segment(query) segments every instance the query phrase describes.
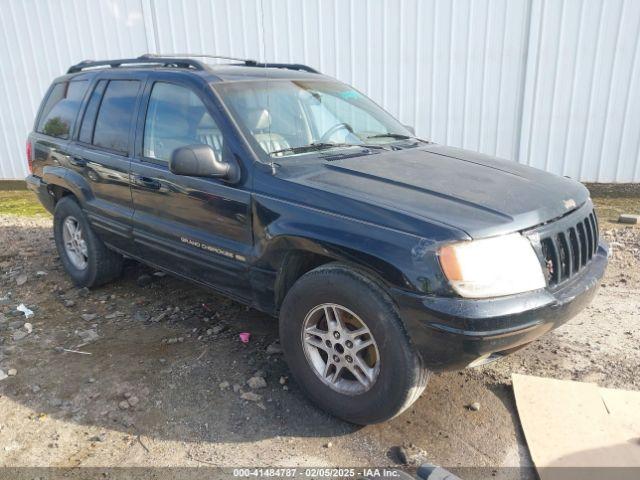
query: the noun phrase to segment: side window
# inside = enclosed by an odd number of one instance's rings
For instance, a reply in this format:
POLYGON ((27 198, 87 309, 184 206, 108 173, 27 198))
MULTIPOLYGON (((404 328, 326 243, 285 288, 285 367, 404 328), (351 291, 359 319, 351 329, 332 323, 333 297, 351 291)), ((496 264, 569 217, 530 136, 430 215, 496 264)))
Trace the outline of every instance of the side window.
POLYGON ((144 132, 143 151, 142 156, 168 162, 173 151, 180 147, 193 144, 208 144, 213 148, 217 156, 221 159, 223 140, 220 130, 202 102, 196 94, 189 89, 178 85, 160 82, 156 82, 152 89, 147 110, 144 132))
POLYGON ((93 139, 93 133, 96 116, 107 82, 106 80, 100 80, 92 92, 86 107, 79 133, 79 141, 86 143, 91 143, 93 139))
POLYGON ((56 84, 50 93, 44 105, 36 130, 37 132, 63 139, 69 138, 70 130, 77 115, 80 109, 81 103, 88 86, 88 81, 82 80, 78 81, 64 82, 56 84))
POLYGON ((125 154, 129 151, 129 134, 133 119, 136 100, 140 82, 136 80, 110 80, 104 93, 96 119, 92 143, 97 146, 116 151, 125 154))

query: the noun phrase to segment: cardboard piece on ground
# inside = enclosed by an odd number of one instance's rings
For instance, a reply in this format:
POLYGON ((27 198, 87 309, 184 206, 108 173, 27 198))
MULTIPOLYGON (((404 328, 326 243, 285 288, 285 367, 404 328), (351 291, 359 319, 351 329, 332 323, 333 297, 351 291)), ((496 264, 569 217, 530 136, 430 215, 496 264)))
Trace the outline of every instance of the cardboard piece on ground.
POLYGON ((640 392, 601 389, 595 384, 550 379, 523 375, 513 374, 512 379, 518 412, 532 458, 542 480, 565 478, 569 472, 547 467, 640 467, 640 392))
POLYGON ((601 388, 600 393, 608 413, 614 420, 618 422, 621 428, 631 430, 630 434, 633 438, 640 439, 640 391, 630 391, 615 389, 607 389, 601 388))

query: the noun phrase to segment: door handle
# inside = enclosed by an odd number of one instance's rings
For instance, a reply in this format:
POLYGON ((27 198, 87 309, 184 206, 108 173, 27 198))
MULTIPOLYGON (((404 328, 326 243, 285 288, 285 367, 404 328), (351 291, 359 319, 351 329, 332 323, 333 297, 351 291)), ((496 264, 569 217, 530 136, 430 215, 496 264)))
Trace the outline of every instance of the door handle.
POLYGON ((70 163, 75 166, 83 167, 87 165, 88 161, 84 159, 79 157, 71 157, 70 159, 70 163))
POLYGON ((147 177, 143 176, 134 176, 134 183, 139 186, 145 188, 155 190, 160 190, 161 186, 161 182, 152 178, 147 177))

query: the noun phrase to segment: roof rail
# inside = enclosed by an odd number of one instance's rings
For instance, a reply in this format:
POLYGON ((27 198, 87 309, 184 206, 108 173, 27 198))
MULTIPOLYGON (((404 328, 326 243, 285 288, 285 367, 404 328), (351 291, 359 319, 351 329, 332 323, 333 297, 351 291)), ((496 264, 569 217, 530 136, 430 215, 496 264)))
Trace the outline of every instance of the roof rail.
POLYGON ((278 68, 302 71, 313 73, 321 73, 316 70, 306 65, 300 64, 278 63, 260 63, 254 60, 227 56, 183 53, 181 54, 145 54, 135 58, 98 61, 86 60, 70 67, 67 71, 68 74, 75 73, 91 68, 98 67, 107 67, 115 68, 126 65, 159 65, 167 67, 188 68, 192 68, 198 70, 207 70, 207 65, 193 58, 207 58, 228 60, 241 62, 241 65, 254 67, 269 68, 278 68))
POLYGON ((276 63, 259 63, 255 61, 250 60, 245 61, 245 65, 248 66, 267 68, 279 68, 292 70, 305 71, 311 73, 319 74, 319 71, 309 66, 302 64, 276 63))
POLYGON ((229 60, 240 62, 247 66, 266 68, 278 68, 303 71, 311 73, 320 73, 320 72, 306 65, 302 64, 276 63, 260 63, 252 59, 245 59, 236 57, 204 54, 182 53, 178 54, 147 54, 146 57, 153 58, 157 56, 168 58, 176 57, 177 58, 191 57, 196 58, 207 58, 229 60))
POLYGON ((75 73, 91 68, 98 67, 107 67, 115 68, 126 65, 153 65, 174 66, 180 68, 192 68, 198 70, 205 70, 206 66, 201 62, 193 59, 186 58, 164 57, 146 54, 136 58, 122 59, 118 59, 101 61, 85 60, 77 64, 70 67, 67 71, 68 74, 75 73))

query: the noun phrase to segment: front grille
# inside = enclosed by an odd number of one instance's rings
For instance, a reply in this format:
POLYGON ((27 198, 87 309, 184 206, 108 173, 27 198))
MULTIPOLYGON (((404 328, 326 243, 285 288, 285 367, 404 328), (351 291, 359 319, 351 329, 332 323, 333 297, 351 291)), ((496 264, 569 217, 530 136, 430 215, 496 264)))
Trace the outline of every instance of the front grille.
POLYGON ((543 257, 546 263, 548 286, 554 286, 569 280, 586 266, 598 249, 598 224, 595 212, 591 211, 578 221, 567 226, 564 222, 557 222, 563 224, 562 229, 552 230, 547 234, 541 236, 540 241, 543 257))

